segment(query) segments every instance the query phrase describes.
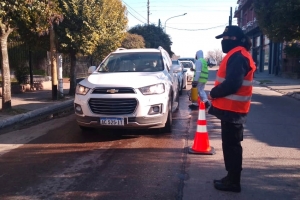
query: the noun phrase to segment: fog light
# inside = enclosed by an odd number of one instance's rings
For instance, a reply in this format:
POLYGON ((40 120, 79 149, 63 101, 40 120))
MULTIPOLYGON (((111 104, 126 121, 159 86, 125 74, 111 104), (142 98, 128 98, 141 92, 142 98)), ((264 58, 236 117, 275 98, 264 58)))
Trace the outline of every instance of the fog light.
POLYGON ((79 114, 83 114, 83 112, 81 106, 77 104, 73 105, 75 106, 75 112, 79 114))
POLYGON ((150 115, 158 114, 161 113, 161 104, 157 105, 155 105, 151 106, 151 107, 148 113, 150 115))
POLYGON ((153 112, 159 112, 160 109, 159 106, 156 106, 152 108, 153 110, 153 112))

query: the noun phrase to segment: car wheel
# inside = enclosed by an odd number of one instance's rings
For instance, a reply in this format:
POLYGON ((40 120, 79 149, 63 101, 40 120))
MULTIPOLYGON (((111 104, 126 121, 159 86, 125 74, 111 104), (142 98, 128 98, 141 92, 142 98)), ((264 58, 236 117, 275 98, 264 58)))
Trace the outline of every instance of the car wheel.
POLYGON ((179 111, 179 107, 180 103, 179 100, 180 102, 180 98, 178 94, 177 97, 175 101, 177 102, 177 106, 175 110, 173 111, 175 112, 179 111))
POLYGON ((186 77, 185 81, 186 79, 185 84, 183 88, 184 89, 186 89, 187 83, 187 79, 186 77))
POLYGON ((182 95, 183 91, 183 81, 182 81, 179 92, 179 95, 182 95))
POLYGON ((167 120, 164 127, 161 129, 162 133, 171 133, 172 131, 172 97, 169 101, 168 106, 168 113, 167 120))

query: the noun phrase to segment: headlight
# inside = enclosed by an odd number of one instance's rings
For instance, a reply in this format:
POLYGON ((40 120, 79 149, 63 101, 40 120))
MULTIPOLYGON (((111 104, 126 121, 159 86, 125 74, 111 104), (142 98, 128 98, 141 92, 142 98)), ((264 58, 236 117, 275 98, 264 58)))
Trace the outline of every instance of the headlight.
POLYGON ((148 95, 157 94, 161 94, 165 92, 165 88, 164 84, 160 83, 160 84, 153 85, 140 88, 138 89, 143 93, 141 94, 148 95))
POLYGON ((76 89, 76 94, 82 95, 86 95, 87 93, 87 92, 91 89, 84 86, 77 84, 76 89))

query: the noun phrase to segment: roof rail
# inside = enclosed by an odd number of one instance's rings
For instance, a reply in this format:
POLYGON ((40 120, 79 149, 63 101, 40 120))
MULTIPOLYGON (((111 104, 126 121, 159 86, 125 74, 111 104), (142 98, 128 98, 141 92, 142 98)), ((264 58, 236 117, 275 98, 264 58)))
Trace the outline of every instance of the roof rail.
POLYGON ((126 50, 126 48, 117 48, 116 51, 126 50))

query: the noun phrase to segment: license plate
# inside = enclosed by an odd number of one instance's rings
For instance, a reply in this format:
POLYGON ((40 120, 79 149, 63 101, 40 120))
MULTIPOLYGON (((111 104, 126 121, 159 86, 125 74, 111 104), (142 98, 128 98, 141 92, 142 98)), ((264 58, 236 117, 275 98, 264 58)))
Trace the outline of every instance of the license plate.
POLYGON ((124 118, 108 117, 104 117, 106 118, 100 118, 100 124, 103 125, 118 126, 124 126, 124 118))

